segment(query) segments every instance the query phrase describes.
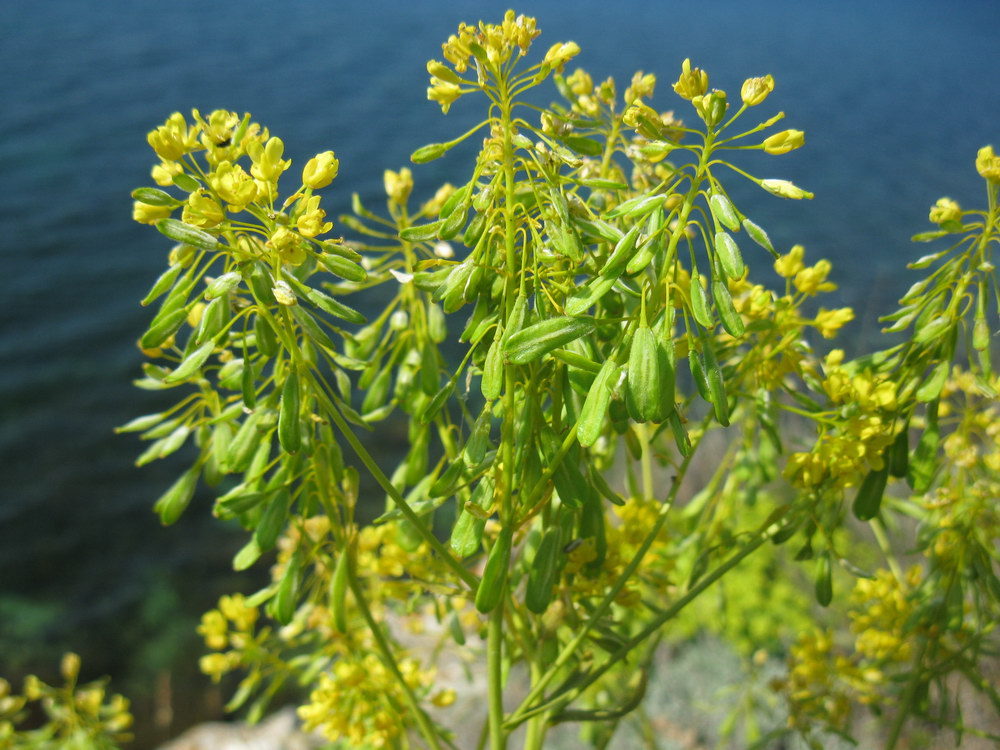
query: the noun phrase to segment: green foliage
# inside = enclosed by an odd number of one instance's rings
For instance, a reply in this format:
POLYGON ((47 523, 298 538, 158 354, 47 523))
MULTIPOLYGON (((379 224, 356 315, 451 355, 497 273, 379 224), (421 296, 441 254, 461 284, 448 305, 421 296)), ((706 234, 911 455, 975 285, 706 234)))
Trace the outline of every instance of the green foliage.
POLYGON ((446 112, 460 96, 486 97, 486 120, 453 140, 417 148, 412 159, 424 164, 480 131, 486 137, 470 172, 415 206, 413 172, 385 170, 386 208, 381 214, 353 200, 354 215, 339 218, 357 239, 332 238, 319 192, 338 175, 333 151, 314 156, 283 198, 284 144, 248 116, 219 110, 189 123, 177 112, 148 136, 158 158, 153 187, 136 190, 135 217, 177 242, 144 304, 161 302, 140 344, 150 358, 139 388, 179 391, 176 406, 123 427, 151 443, 139 463, 161 459, 193 441, 198 457, 155 505, 165 524, 185 513, 200 481, 216 490, 215 515, 238 522, 252 537, 233 562, 241 570, 268 559, 273 583, 250 596, 225 597, 199 628, 211 650, 201 667, 216 678, 236 669, 246 674, 229 706, 258 718, 281 685, 296 683, 312 693, 299 715, 333 741, 401 748, 409 731, 433 749, 450 745, 452 733, 438 723, 456 688, 434 683, 435 660, 444 651, 484 662, 489 690, 482 737, 496 750, 523 724, 528 748, 540 748, 555 724, 580 721, 598 748, 642 702, 658 643, 702 631, 723 634, 743 652, 790 650, 788 675, 773 686, 790 708, 790 725, 751 732, 764 741, 796 731, 815 747, 824 733, 848 733, 856 705, 886 712, 890 750, 912 716, 968 732, 948 693, 953 677, 1000 702, 980 670, 1000 604, 996 572, 1000 447, 990 347, 998 294, 992 253, 1000 229, 999 162, 988 146, 976 160, 987 185, 987 211, 967 211, 945 198, 930 213, 939 230, 915 239, 954 238, 953 246, 910 264, 928 274, 905 295, 887 331, 909 331, 904 343, 848 361, 838 348, 818 357, 807 339, 832 338, 854 315, 849 308, 811 312, 813 297, 832 289, 827 260, 806 266, 801 245, 779 254, 770 236, 728 197, 730 180, 747 179, 775 197, 799 200, 813 195, 786 180, 754 177, 732 161, 748 148, 779 156, 805 144, 798 129, 767 133, 785 116, 752 117, 775 85, 770 76, 745 80, 737 103, 685 59, 673 92, 691 104, 692 124, 651 106, 657 78, 639 72, 620 96, 615 82, 562 71, 579 47, 558 42, 533 66, 524 59, 538 33, 534 20, 508 13, 500 24, 461 25, 442 47, 447 63, 430 60, 428 97, 446 112), (379 427, 393 414, 407 426, 408 450, 394 470, 385 473, 354 433, 379 427), (361 470, 385 491, 385 512, 370 524, 358 509, 361 470), (376 287, 387 302, 370 321, 342 300, 376 287), (530 689, 504 708, 505 677, 514 664, 527 666, 530 689), (404 629, 431 629, 439 641, 428 653, 405 650, 404 629), (549 81, 562 99, 543 109, 525 103, 524 93, 549 81), (896 555, 915 548, 921 556, 905 571, 896 555))

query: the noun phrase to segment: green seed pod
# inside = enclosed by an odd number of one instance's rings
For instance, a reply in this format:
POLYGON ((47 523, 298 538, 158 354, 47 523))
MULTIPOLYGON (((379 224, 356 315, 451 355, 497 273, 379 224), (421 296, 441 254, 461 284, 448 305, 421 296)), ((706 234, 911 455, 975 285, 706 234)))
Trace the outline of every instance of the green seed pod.
POLYGON ((254 263, 250 278, 250 286, 254 299, 260 304, 266 306, 278 304, 272 290, 274 285, 274 281, 269 270, 263 263, 258 262, 254 263))
POLYGON ((362 314, 356 310, 342 303, 330 296, 316 290, 309 288, 305 296, 309 302, 325 312, 354 324, 361 325, 367 323, 367 318, 362 314))
POLYGON ((158 231, 173 240, 201 249, 214 250, 221 249, 226 246, 220 244, 215 237, 207 232, 178 220, 169 218, 158 220, 155 225, 158 231))
POLYGON ((496 543, 490 551, 481 581, 475 596, 475 606, 481 613, 489 613, 498 605, 505 591, 512 544, 513 528, 507 527, 502 529, 496 543))
POLYGON ((705 328, 711 328, 715 325, 710 309, 710 304, 705 290, 701 283, 701 278, 697 271, 693 271, 691 275, 690 285, 691 303, 691 308, 693 316, 698 323, 705 328))
POLYGON ((509 337, 504 347, 504 353, 508 361, 514 364, 528 364, 553 350, 594 331, 596 327, 595 319, 588 317, 555 317, 541 321, 520 330, 509 337))
POLYGON ((499 397, 502 391, 504 378, 503 363, 502 343, 500 338, 495 338, 488 350, 483 368, 483 373, 481 383, 481 388, 484 398, 491 401, 499 397))
POLYGON ((273 603, 273 616, 280 624, 285 625, 290 623, 294 614, 298 595, 302 565, 301 553, 296 549, 288 563, 279 584, 273 603))
POLYGON ((439 305, 433 302, 428 302, 427 311, 428 333, 431 340, 436 343, 441 343, 447 339, 447 328, 446 317, 443 311, 439 305))
POLYGON ((661 338, 657 342, 658 373, 660 381, 658 411, 654 421, 662 421, 675 411, 675 394, 676 368, 674 346, 672 338, 661 338))
POLYGON ((240 473, 246 470, 254 456, 264 435, 258 428, 263 413, 259 411, 255 411, 245 419, 230 442, 225 459, 221 464, 229 473, 240 473))
POLYGON ((203 296, 205 300, 214 300, 230 293, 237 288, 242 280, 240 272, 232 271, 215 278, 207 286, 203 296))
POLYGON ((183 473, 154 504, 154 511, 158 514, 163 525, 171 525, 178 520, 193 498, 198 479, 201 473, 201 466, 196 464, 183 473))
POLYGON ((590 280, 586 285, 577 288, 569 295, 564 308, 567 315, 580 315, 607 294, 617 281, 617 277, 599 276, 590 280))
POLYGON ((293 372, 288 372, 282 388, 279 410, 278 429, 279 444, 286 453, 296 453, 302 445, 300 422, 300 384, 298 375, 293 372))
POLYGON ((342 634, 348 632, 347 620, 346 597, 348 588, 349 558, 349 551, 345 547, 338 558, 331 581, 330 596, 330 608, 333 618, 335 629, 342 634))
POLYGON ((634 253, 639 235, 643 225, 637 222, 617 243, 601 271, 601 276, 618 278, 634 253))
POLYGON ((859 489, 852 506, 852 510, 856 518, 863 521, 871 520, 878 514, 887 482, 889 471, 889 467, 887 463, 882 469, 869 471, 859 489))
POLYGON ((370 384, 363 400, 361 404, 360 410, 363 415, 374 411, 384 405, 387 401, 389 397, 389 392, 392 382, 392 370, 391 363, 385 365, 377 374, 370 384))
POLYGON ((140 432, 154 427, 162 422, 164 417, 164 413, 157 413, 138 417, 119 427, 114 430, 115 434, 134 432, 140 432))
POLYGON ((596 557, 586 565, 586 570, 592 574, 600 570, 606 558, 607 548, 605 525, 605 517, 601 500, 598 494, 589 490, 584 499, 579 521, 579 537, 583 539, 594 538, 596 557))
POLYGON ((444 155, 450 148, 450 144, 444 143, 433 143, 420 147, 411 154, 410 158, 413 163, 420 164, 426 163, 437 159, 444 155))
POLYGON ((164 315, 159 315, 151 322, 150 326, 140 339, 140 347, 144 349, 155 349, 162 344, 181 327, 187 316, 187 309, 176 309, 164 315))
POLYGON ((489 437, 492 424, 492 414, 488 403, 477 419, 471 430, 470 436, 463 452, 463 457, 467 466, 472 467, 479 465, 483 460, 489 447, 489 437))
POLYGON ((740 279, 744 275, 745 267, 738 245, 735 241, 727 232, 721 230, 715 234, 715 245, 718 261, 727 277, 734 279, 740 279))
POLYGON ((815 594, 817 601, 821 606, 826 607, 831 603, 833 594, 832 581, 832 569, 831 556, 829 550, 825 550, 820 556, 817 562, 817 567, 815 583, 815 594))
POLYGON ((889 472, 891 476, 898 478, 902 478, 906 476, 907 472, 909 447, 908 444, 908 422, 901 431, 897 435, 889 449, 886 460, 889 466, 889 472))
POLYGON ((362 282, 366 280, 368 275, 366 270, 360 265, 348 259, 332 253, 323 253, 317 255, 318 262, 326 268, 331 273, 343 279, 353 282, 362 282))
POLYGON ((528 570, 528 579, 525 595, 525 603, 530 612, 537 614, 543 614, 547 609, 552 599, 554 587, 559 573, 561 552, 560 545, 560 533, 558 528, 550 527, 544 534, 528 570))
POLYGON ((216 465, 223 473, 227 473, 225 469, 225 460, 228 454, 228 450, 233 436, 233 426, 228 422, 224 421, 214 425, 212 430, 211 445, 211 453, 213 461, 216 465))
POLYGON ((260 550, 266 552, 273 548, 278 538, 285 527, 292 500, 291 494, 287 488, 282 488, 273 495, 260 518, 254 531, 254 537, 260 550))
POLYGON ((696 350, 689 348, 688 359, 691 374, 700 397, 707 402, 711 403, 713 396, 708 384, 708 381, 703 360, 696 350))
POLYGON ((691 454, 692 446, 690 439, 683 425, 679 412, 675 409, 668 415, 668 421, 677 447, 682 457, 687 457, 691 454))
POLYGON ((457 460, 451 462, 445 470, 430 487, 428 494, 432 497, 441 497, 449 495, 455 490, 461 480, 466 469, 464 461, 457 460))
POLYGON ((471 188, 471 184, 467 184, 455 190, 454 190, 443 204, 439 214, 439 218, 446 219, 453 213, 460 204, 465 204, 471 188))
POLYGON ((487 213, 477 213, 470 222, 463 233, 462 242, 468 247, 476 247, 483 236, 486 228, 487 218, 487 213))
POLYGON ((454 211, 448 216, 443 225, 439 235, 442 240, 449 240, 454 238, 463 228, 466 224, 468 213, 468 206, 464 206, 454 211))
POLYGON ((625 402, 630 416, 637 422, 657 421, 661 413, 661 392, 663 387, 660 372, 660 358, 655 335, 649 327, 642 326, 635 333, 633 337, 628 365, 628 371, 625 402))
POLYGON ((227 295, 212 300, 204 309, 193 339, 195 344, 203 344, 209 341, 214 341, 220 332, 224 330, 229 322, 231 315, 230 303, 227 295))
POLYGON ((938 403, 935 399, 928 404, 926 413, 927 425, 913 454, 909 459, 906 479, 908 483, 915 493, 923 495, 929 488, 937 468, 937 452, 940 439, 940 430, 938 422, 938 403))
POLYGON ((157 278, 150 290, 140 303, 142 306, 146 306, 154 301, 172 287, 183 267, 180 263, 174 263, 157 278))
POLYGON ((752 240, 773 255, 776 259, 780 254, 775 250, 765 230, 750 220, 746 218, 742 222, 742 226, 752 240))
POLYGON ((235 554, 232 564, 234 571, 242 571, 248 569, 259 559, 262 553, 257 546, 255 539, 251 538, 249 542, 235 554))
POLYGON ((940 395, 947 380, 951 367, 951 361, 948 359, 941 362, 933 368, 930 375, 916 391, 915 397, 918 402, 928 402, 937 399, 940 395))
POLYGON ((163 382, 169 384, 182 382, 190 378, 196 374, 200 374, 201 368, 211 354, 215 347, 214 342, 210 341, 196 348, 193 352, 186 356, 176 369, 164 378, 163 382))
POLYGON ((268 358, 272 358, 278 353, 279 349, 278 339, 274 330, 266 318, 259 314, 255 316, 254 325, 254 329, 257 347, 261 354, 268 358))
POLYGON ((724 329, 732 336, 737 337, 744 335, 745 327, 742 318, 736 310, 728 287, 724 281, 717 279, 712 281, 712 290, 718 312, 724 329))
POLYGON ((486 509, 492 507, 495 487, 494 481, 491 475, 485 475, 473 492, 469 501, 461 508, 450 538, 450 545, 453 551, 461 558, 474 554, 480 547, 483 531, 489 513, 486 509))
POLYGON ((716 418, 722 426, 729 426, 729 412, 728 399, 725 388, 724 379, 711 342, 706 335, 702 339, 705 362, 705 373, 716 418))
POLYGON ((435 239, 445 222, 440 220, 424 225, 407 227, 400 232, 400 238, 405 241, 410 242, 420 242, 435 239))
POLYGON ((577 423, 578 427, 577 436, 579 444, 585 447, 591 447, 600 435, 607 416, 608 406, 612 396, 612 389, 616 386, 620 373, 620 368, 610 356, 602 365, 601 370, 595 378, 580 413, 577 423))
POLYGON ((147 187, 143 187, 132 190, 131 197, 135 200, 146 205, 154 206, 175 207, 182 205, 182 202, 165 192, 156 188, 147 187))
POLYGON ((709 202, 712 213, 720 223, 733 232, 739 231, 740 227, 740 221, 738 213, 729 198, 721 193, 717 192, 713 189, 712 193, 709 198, 709 202))
POLYGON ((638 250, 627 263, 625 271, 630 276, 637 274, 644 270, 649 264, 655 256, 660 246, 659 242, 651 240, 647 240, 641 244, 638 250))

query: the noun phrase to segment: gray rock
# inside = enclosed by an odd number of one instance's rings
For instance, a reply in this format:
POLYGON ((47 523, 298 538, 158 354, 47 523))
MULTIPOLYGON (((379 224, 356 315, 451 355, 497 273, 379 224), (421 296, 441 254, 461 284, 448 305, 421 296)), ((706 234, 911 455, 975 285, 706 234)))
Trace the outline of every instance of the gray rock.
POLYGON ((210 722, 195 726, 177 738, 162 746, 157 750, 315 750, 323 745, 323 739, 301 732, 294 707, 286 707, 253 726, 241 723, 210 722))

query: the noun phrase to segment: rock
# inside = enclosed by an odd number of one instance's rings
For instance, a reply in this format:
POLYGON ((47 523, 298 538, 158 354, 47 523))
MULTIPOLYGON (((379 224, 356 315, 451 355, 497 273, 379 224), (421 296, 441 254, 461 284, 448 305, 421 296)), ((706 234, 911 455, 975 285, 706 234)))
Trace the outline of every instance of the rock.
POLYGON ((161 746, 158 750, 313 750, 323 745, 323 739, 301 732, 294 707, 286 707, 253 726, 241 723, 210 722, 198 725, 190 729, 177 738, 161 746))

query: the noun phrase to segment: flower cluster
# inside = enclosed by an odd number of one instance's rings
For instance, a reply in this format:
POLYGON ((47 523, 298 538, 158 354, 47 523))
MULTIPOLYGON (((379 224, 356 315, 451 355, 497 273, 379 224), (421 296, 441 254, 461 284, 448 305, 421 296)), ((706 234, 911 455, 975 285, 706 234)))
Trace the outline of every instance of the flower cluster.
MULTIPOLYGON (((337 661, 331 670, 321 675, 317 686, 310 695, 309 702, 297 710, 307 731, 317 730, 329 741, 347 740, 354 747, 389 748, 407 726, 402 708, 406 702, 399 682, 375 655, 366 654, 362 656, 346 655, 337 661)), ((434 677, 433 671, 422 670, 416 660, 403 658, 397 662, 407 687, 421 694, 428 694, 434 677)), ((436 697, 436 704, 447 704, 448 696, 436 697)))
POLYGON ((218 109, 205 118, 194 109, 194 124, 189 125, 181 113, 175 113, 148 135, 148 142, 162 161, 151 170, 154 181, 162 187, 177 186, 188 194, 183 201, 161 191, 150 190, 136 191, 132 218, 141 223, 154 224, 171 217, 177 208, 181 208, 181 221, 190 226, 232 237, 234 247, 252 257, 276 253, 283 262, 298 266, 306 259, 311 242, 334 227, 313 191, 328 186, 339 172, 339 161, 331 150, 312 157, 302 171, 301 184, 281 208, 290 210, 285 213, 275 212, 280 177, 291 167, 291 160, 284 158, 284 145, 280 138, 270 136, 267 129, 251 122, 249 114, 240 117, 233 112, 218 109), (262 225, 251 229, 233 215, 249 212, 262 225), (195 160, 197 155, 204 157, 204 165, 195 160))

